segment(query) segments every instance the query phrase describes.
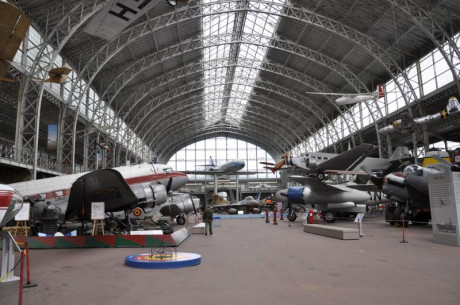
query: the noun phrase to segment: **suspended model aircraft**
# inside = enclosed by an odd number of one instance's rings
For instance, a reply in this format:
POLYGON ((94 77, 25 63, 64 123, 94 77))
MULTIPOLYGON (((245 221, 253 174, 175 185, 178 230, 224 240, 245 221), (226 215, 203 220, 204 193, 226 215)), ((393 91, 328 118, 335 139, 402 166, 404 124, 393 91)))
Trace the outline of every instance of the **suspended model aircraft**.
POLYGON ((137 206, 145 207, 163 204, 167 199, 167 186, 172 190, 176 190, 185 185, 188 179, 186 174, 179 172, 174 172, 171 167, 161 164, 145 164, 97 170, 92 172, 75 174, 10 184, 13 189, 19 192, 22 196, 48 202, 62 211, 67 219, 88 218, 91 213, 90 204, 95 201, 105 201, 105 212, 129 210, 137 206))
POLYGON ((31 21, 16 7, 6 2, 0 2, 0 54, 0 80, 14 82, 14 80, 5 77, 11 62, 12 62, 25 36, 31 21))
POLYGON ((340 105, 344 105, 353 104, 364 101, 373 100, 373 99, 377 100, 380 98, 384 97, 385 93, 383 91, 383 87, 380 85, 378 85, 375 92, 369 93, 339 93, 317 92, 305 92, 308 94, 323 95, 342 96, 335 100, 336 103, 340 105))
POLYGON ((224 163, 218 166, 213 160, 211 156, 209 158, 209 163, 205 165, 200 166, 205 168, 202 170, 182 171, 187 174, 206 175, 210 174, 215 175, 230 175, 234 174, 247 175, 255 174, 255 172, 241 172, 240 170, 244 168, 245 164, 244 160, 231 160, 224 163))
POLYGON ((338 185, 327 184, 314 178, 295 176, 290 176, 291 180, 301 182, 305 186, 294 186, 287 189, 281 190, 276 193, 276 199, 280 201, 288 204, 288 219, 295 222, 296 216, 291 205, 301 205, 304 209, 307 204, 318 210, 322 211, 322 214, 327 222, 335 222, 336 216, 332 209, 352 209, 357 208, 365 211, 366 205, 373 205, 390 201, 388 199, 382 198, 381 193, 377 192, 377 187, 370 185, 362 185, 360 190, 358 185, 336 184, 338 185))
POLYGON ((419 126, 426 125, 435 121, 443 119, 448 119, 449 116, 456 115, 460 112, 460 104, 456 97, 450 97, 447 104, 446 108, 441 111, 441 112, 414 119, 410 118, 407 113, 401 113, 401 119, 396 120, 391 124, 380 129, 378 132, 382 134, 386 134, 396 132, 398 131, 402 133, 407 132, 412 132, 415 126, 419 126))
POLYGON ((375 150, 375 145, 364 143, 339 155, 330 153, 312 152, 307 152, 303 157, 292 157, 287 153, 283 155, 282 159, 279 163, 275 164, 264 162, 260 163, 267 165, 271 165, 274 167, 265 167, 273 172, 285 168, 284 165, 295 169, 299 174, 314 175, 319 180, 323 180, 326 173, 334 173, 348 171, 349 174, 353 174, 352 170, 359 164, 369 155, 375 150))
POLYGON ((389 173, 385 175, 380 175, 370 170, 365 165, 361 168, 370 175, 372 182, 379 187, 386 196, 393 201, 398 203, 398 206, 387 210, 386 220, 391 224, 398 222, 402 222, 403 216, 406 223, 410 220, 415 224, 427 224, 431 216, 428 210, 430 207, 428 181, 428 176, 435 174, 444 172, 448 169, 455 171, 460 171, 460 166, 451 164, 437 155, 440 152, 427 152, 426 158, 435 158, 439 163, 432 163, 424 167, 415 164, 406 166, 403 172, 399 172, 389 173))

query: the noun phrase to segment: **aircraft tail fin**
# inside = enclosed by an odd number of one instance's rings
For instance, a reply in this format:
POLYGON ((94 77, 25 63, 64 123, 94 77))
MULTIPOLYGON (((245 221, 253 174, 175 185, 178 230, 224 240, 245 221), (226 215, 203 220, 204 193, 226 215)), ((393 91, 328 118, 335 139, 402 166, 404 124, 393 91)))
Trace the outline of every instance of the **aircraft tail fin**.
POLYGON ((411 158, 411 156, 408 147, 404 146, 397 146, 395 150, 390 159, 390 161, 402 160, 406 160, 410 158, 411 158))
POLYGON ((212 158, 212 156, 209 156, 210 166, 216 166, 212 158))

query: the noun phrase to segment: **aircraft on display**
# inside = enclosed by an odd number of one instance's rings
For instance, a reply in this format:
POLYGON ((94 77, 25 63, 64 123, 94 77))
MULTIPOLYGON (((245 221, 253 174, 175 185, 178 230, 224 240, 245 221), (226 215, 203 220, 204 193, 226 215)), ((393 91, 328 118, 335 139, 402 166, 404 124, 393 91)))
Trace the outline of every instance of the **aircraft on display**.
POLYGON ((138 207, 144 208, 164 204, 167 200, 167 191, 176 190, 185 185, 188 180, 187 174, 173 171, 171 167, 161 164, 149 164, 145 163, 136 165, 119 167, 111 169, 103 169, 90 172, 62 176, 10 184, 9 186, 18 192, 26 199, 47 202, 54 207, 59 209, 68 221, 80 218, 87 219, 91 213, 91 202, 105 201, 105 212, 124 211, 138 207))
MULTIPOLYGON (((2 46, 0 49, 0 81, 16 82, 16 80, 5 77, 24 38, 30 25, 30 21, 25 14, 24 14, 15 6, 5 2, 0 2, 0 10, 2 13, 0 16, 0 45, 2 46)), ((43 80, 39 79, 40 81, 56 83, 62 83, 66 82, 68 74, 73 70, 67 65, 61 66, 63 67, 54 68, 49 71, 49 78, 43 80)))
POLYGON ((381 128, 378 132, 382 134, 386 134, 395 132, 399 132, 403 133, 408 132, 412 132, 416 126, 422 126, 443 119, 448 119, 448 117, 460 113, 460 104, 456 97, 450 97, 447 104, 446 108, 441 111, 441 112, 430 115, 418 118, 410 118, 407 113, 402 113, 400 119, 396 120, 391 124, 381 128))
POLYGON ((410 220, 415 224, 427 224, 431 216, 428 210, 430 207, 428 181, 428 177, 431 175, 445 172, 447 170, 460 171, 460 167, 447 161, 440 156, 440 152, 434 151, 426 153, 426 158, 432 158, 438 160, 438 163, 431 163, 424 167, 414 164, 406 166, 403 172, 394 172, 383 175, 379 175, 365 166, 361 169, 370 175, 371 180, 390 200, 398 203, 398 206, 387 210, 386 220, 392 225, 398 222, 402 222, 404 215, 404 221, 406 224, 410 220))
POLYGON ((22 207, 23 201, 22 195, 9 185, 0 184, 0 230, 4 226, 10 221, 14 219, 15 215, 19 212, 22 207))
POLYGON ((353 169, 377 148, 373 145, 364 143, 356 147, 341 154, 336 154, 316 152, 308 152, 302 157, 292 157, 287 153, 283 155, 282 159, 279 163, 275 164, 265 162, 261 162, 262 164, 274 166, 272 167, 265 167, 273 172, 287 168, 292 168, 296 173, 304 175, 313 175, 319 180, 324 180, 326 173, 335 173, 347 171, 349 174, 353 174, 353 169), (285 165, 288 167, 283 167, 285 165))
POLYGON ((337 184, 329 184, 310 177, 295 176, 291 176, 290 179, 304 184, 304 186, 292 186, 287 189, 280 190, 276 194, 276 199, 288 205, 288 219, 295 222, 296 215, 292 207, 293 204, 298 205, 305 209, 307 204, 318 210, 322 211, 323 216, 327 222, 333 222, 337 219, 332 209, 348 209, 361 208, 365 211, 366 205, 373 205, 390 201, 383 197, 375 185, 337 184))
POLYGON ((199 165, 205 169, 201 170, 182 171, 187 174, 204 175, 216 175, 220 176, 237 174, 242 175, 251 175, 256 173, 254 172, 242 172, 241 169, 243 169, 246 163, 242 160, 231 160, 224 163, 220 165, 216 165, 211 156, 209 158, 209 163, 205 165, 199 165))
POLYGON ((14 82, 14 80, 6 77, 7 71, 17 52, 23 40, 30 25, 30 20, 15 6, 5 2, 0 2, 0 11, 2 12, 0 15, 0 46, 1 44, 0 53, 0 80, 5 81, 14 82))
POLYGON ((377 100, 385 96, 385 94, 383 91, 383 87, 380 85, 378 85, 375 92, 367 93, 339 93, 317 92, 305 92, 308 94, 320 95, 324 95, 341 96, 335 100, 336 103, 340 105, 344 105, 353 104, 360 102, 371 100, 377 100))
POLYGON ((171 218, 175 218, 177 224, 182 225, 185 223, 186 219, 185 214, 192 212, 195 214, 199 211, 200 207, 200 200, 198 197, 183 193, 169 192, 167 202, 157 206, 149 208, 145 208, 137 207, 130 212, 128 216, 131 219, 136 219, 143 220, 149 217, 155 218, 157 213, 160 213, 161 216, 168 216, 171 218))

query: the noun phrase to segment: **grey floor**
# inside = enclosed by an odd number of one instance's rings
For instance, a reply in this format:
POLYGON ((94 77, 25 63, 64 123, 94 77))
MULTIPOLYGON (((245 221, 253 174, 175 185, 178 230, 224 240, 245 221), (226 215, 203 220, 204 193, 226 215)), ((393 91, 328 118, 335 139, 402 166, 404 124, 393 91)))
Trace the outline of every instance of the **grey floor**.
MULTIPOLYGON (((380 218, 366 218, 363 227, 365 236, 359 240, 345 241, 304 233, 300 220, 289 226, 287 221, 280 221, 279 225, 266 224, 264 219, 223 219, 221 227, 216 227, 212 236, 193 234, 178 247, 178 251, 202 254, 202 263, 197 266, 178 269, 158 270, 147 270, 135 269, 124 266, 124 257, 138 253, 146 253, 149 249, 137 248, 31 250, 32 280, 39 285, 24 292, 24 304, 79 304, 185 304, 189 305, 228 304, 242 305, 247 304, 404 304, 460 304, 460 248, 432 243, 432 228, 411 226, 406 230, 406 244, 400 243, 402 239, 402 229, 389 226, 380 218)), ((17 284, 0 284, 0 304, 17 304, 17 284)), ((332 225, 355 228, 356 224, 349 220, 332 225)))

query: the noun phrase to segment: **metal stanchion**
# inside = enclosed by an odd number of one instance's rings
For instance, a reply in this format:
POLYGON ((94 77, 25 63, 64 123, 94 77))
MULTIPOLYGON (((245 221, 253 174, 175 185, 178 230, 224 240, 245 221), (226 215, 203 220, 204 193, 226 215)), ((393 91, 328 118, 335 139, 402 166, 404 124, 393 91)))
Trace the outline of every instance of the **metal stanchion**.
POLYGON ((276 208, 273 210, 274 214, 273 221, 273 225, 278 225, 277 220, 277 212, 276 214, 277 209, 276 208))
POLYGON ((265 222, 267 223, 271 222, 269 220, 269 211, 267 207, 265 210, 266 214, 266 218, 265 222))
POLYGON ((407 243, 407 241, 405 239, 405 216, 403 215, 402 223, 403 225, 403 240, 399 242, 402 243, 407 243))
POLYGON ((284 220, 283 214, 284 214, 283 208, 281 208, 280 213, 280 220, 284 220))
POLYGON ((21 250, 21 255, 20 272, 19 290, 19 305, 22 305, 23 301, 23 287, 24 277, 23 273, 24 269, 24 254, 25 250, 23 250, 22 252, 21 250))

